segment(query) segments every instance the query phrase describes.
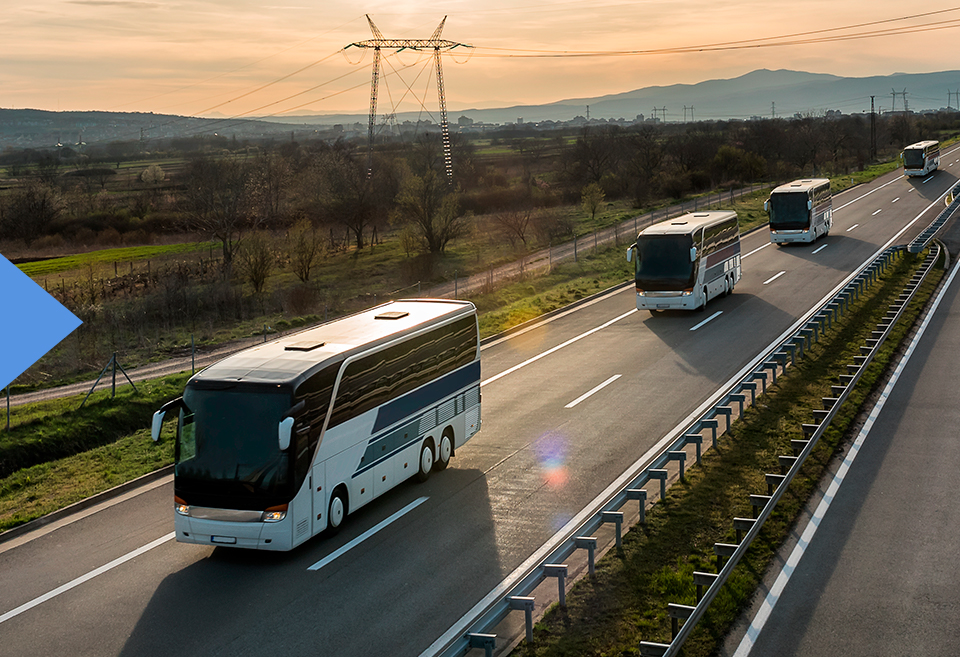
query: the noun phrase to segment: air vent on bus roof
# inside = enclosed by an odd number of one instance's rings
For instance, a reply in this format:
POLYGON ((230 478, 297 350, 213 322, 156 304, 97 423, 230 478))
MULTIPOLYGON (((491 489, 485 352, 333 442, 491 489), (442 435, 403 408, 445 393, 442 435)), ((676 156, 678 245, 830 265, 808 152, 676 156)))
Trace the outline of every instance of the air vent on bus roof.
POLYGON ((311 341, 302 341, 285 345, 284 349, 288 351, 299 351, 306 352, 324 346, 325 342, 311 341))
POLYGON ((388 311, 379 314, 375 316, 375 319, 386 319, 393 320, 402 318, 407 317, 410 313, 403 311, 388 311))

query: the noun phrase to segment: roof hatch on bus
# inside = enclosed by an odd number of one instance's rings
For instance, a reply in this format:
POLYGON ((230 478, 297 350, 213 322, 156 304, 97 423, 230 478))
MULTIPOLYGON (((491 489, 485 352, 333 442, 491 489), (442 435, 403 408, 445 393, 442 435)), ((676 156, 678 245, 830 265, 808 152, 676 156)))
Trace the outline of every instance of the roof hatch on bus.
POLYGON ((410 314, 405 311, 388 311, 376 315, 375 319, 395 320, 406 317, 410 314))

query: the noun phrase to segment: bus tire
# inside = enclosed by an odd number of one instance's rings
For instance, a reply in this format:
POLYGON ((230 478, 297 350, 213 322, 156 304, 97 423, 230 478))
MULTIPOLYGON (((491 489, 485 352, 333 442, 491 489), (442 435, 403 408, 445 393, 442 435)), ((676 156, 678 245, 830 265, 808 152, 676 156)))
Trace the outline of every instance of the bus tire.
POLYGON ((426 482, 429 478, 434 466, 434 453, 432 439, 426 439, 423 444, 420 453, 418 470, 416 476, 419 482, 426 482))
POLYGON ((333 491, 328 507, 327 526, 325 533, 329 536, 336 535, 340 530, 347 515, 348 510, 345 492, 341 486, 333 491))
POLYGON ((703 301, 697 309, 698 312, 702 312, 705 311, 708 300, 708 290, 705 286, 703 289, 703 301))
POLYGON ((433 467, 437 471, 441 471, 447 468, 453 453, 453 430, 448 426, 444 431, 438 447, 436 460, 433 467))

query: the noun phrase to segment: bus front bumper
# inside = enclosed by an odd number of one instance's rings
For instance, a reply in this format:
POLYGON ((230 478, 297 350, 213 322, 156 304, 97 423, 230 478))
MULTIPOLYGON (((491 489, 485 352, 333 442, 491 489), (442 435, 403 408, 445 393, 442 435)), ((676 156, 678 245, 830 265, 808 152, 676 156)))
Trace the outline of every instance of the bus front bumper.
POLYGON ((176 513, 175 518, 176 538, 178 542, 212 546, 221 546, 263 550, 285 551, 292 548, 291 532, 287 521, 275 523, 257 522, 227 522, 189 517, 176 513))

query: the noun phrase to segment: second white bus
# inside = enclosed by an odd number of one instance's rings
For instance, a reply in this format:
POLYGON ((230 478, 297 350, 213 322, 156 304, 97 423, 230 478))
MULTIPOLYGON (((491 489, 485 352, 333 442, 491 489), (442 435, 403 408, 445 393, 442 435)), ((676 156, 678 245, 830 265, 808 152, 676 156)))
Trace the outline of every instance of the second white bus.
POLYGON ((940 145, 938 141, 929 140, 916 143, 905 147, 901 155, 905 175, 910 177, 925 176, 938 168, 940 159, 940 145))
POLYGON ((764 209, 769 215, 770 239, 772 243, 781 244, 792 242, 801 242, 812 243, 821 236, 827 235, 832 226, 832 196, 829 179, 819 178, 798 180, 779 186, 772 191, 770 197, 764 204, 764 209))
POLYGON ((152 435, 157 440, 165 412, 179 412, 175 450, 174 501, 176 539, 181 542, 286 551, 324 530, 336 531, 349 514, 410 477, 425 480, 433 471, 445 468, 456 450, 480 429, 480 352, 476 309, 471 302, 443 300, 406 300, 382 305, 227 357, 189 378, 182 397, 165 404, 154 416, 152 435))
POLYGON ((710 299, 731 293, 741 277, 741 251, 739 225, 736 213, 731 211, 714 211, 688 214, 646 227, 638 236, 636 243, 627 249, 626 260, 635 262, 635 277, 638 309, 648 309, 652 311, 671 309, 703 309, 710 299))

